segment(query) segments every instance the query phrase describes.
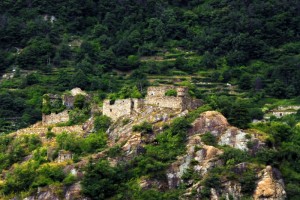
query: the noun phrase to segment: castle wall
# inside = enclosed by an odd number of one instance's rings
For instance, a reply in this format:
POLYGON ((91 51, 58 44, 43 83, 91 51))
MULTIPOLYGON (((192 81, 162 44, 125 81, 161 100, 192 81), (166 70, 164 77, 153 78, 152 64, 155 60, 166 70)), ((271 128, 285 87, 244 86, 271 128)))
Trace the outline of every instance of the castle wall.
POLYGON ((149 87, 147 91, 147 96, 157 96, 161 97, 165 96, 165 94, 168 90, 175 89, 177 88, 173 86, 161 86, 159 87, 149 87))
POLYGON ((144 99, 131 99, 133 103, 133 111, 139 112, 143 107, 145 103, 144 99))
POLYGON ((58 123, 62 122, 66 122, 69 121, 69 115, 67 110, 64 111, 57 114, 56 113, 52 113, 48 115, 43 114, 42 117, 42 124, 45 125, 49 125, 58 123))
POLYGON ((182 110, 183 106, 183 98, 179 97, 173 97, 165 96, 161 97, 147 96, 145 100, 145 104, 150 105, 152 105, 165 108, 179 109, 182 110))
POLYGON ((134 107, 134 101, 131 99, 121 99, 115 101, 114 104, 110 105, 110 100, 105 100, 103 103, 103 115, 105 115, 115 120, 122 116, 126 115, 130 115, 134 107))
POLYGON ((197 108, 204 103, 200 100, 194 99, 190 97, 188 92, 188 88, 184 87, 166 86, 162 86, 158 87, 149 87, 147 91, 147 95, 145 99, 127 99, 117 100, 111 105, 109 100, 105 100, 103 104, 103 114, 111 118, 115 121, 120 117, 126 115, 130 115, 134 112, 140 112, 143 107, 150 105, 159 107, 164 108, 170 108, 176 110, 180 110, 182 111, 188 109, 188 110, 197 108), (165 92, 172 89, 177 91, 177 97, 171 96, 165 96, 165 92))
POLYGON ((65 105, 67 109, 72 109, 74 107, 75 97, 75 96, 68 95, 64 95, 62 99, 63 100, 63 104, 65 105))

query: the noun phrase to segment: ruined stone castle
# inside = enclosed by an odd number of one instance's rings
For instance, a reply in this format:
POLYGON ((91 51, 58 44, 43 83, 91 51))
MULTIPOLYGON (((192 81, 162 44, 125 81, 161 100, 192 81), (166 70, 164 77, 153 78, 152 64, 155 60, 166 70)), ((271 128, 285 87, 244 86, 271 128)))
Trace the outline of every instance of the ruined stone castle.
POLYGON ((88 100, 89 96, 83 91, 79 88, 74 88, 68 94, 60 95, 62 96, 55 94, 48 94, 44 97, 43 102, 43 106, 45 105, 48 100, 50 104, 51 105, 61 103, 65 106, 66 110, 63 111, 58 113, 43 114, 42 117, 42 124, 45 125, 49 125, 69 121, 69 110, 74 108, 74 105, 75 99, 77 95, 81 95, 86 96, 86 100, 88 100))
POLYGON ((125 99, 120 99, 113 102, 113 101, 107 99, 103 103, 103 114, 113 119, 113 120, 117 120, 120 116, 130 115, 136 112, 140 112, 144 107, 149 106, 156 106, 162 108, 168 108, 173 109, 179 111, 194 109, 202 105, 203 104, 201 100, 191 98, 188 92, 188 88, 184 87, 166 86, 159 86, 155 87, 149 87, 147 91, 146 99, 137 99, 133 98, 125 99), (171 90, 176 91, 176 96, 167 96, 166 93, 171 90))

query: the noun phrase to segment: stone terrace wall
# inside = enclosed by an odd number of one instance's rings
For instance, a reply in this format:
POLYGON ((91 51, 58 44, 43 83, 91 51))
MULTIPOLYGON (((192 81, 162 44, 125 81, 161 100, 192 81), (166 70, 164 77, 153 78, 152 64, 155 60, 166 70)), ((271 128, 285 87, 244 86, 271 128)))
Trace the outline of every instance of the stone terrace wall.
POLYGON ((42 124, 45 125, 49 125, 58 123, 65 122, 69 121, 69 115, 67 110, 64 111, 57 114, 56 113, 52 113, 48 115, 43 114, 42 117, 42 124))

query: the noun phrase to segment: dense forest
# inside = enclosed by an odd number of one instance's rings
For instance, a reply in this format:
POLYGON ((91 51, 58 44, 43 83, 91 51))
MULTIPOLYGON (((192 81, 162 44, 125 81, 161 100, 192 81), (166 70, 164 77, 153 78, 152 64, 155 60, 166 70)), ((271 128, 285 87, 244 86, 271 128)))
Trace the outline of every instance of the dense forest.
MULTIPOLYGON (((281 170, 286 182, 289 199, 297 199, 300 195, 299 145, 299 113, 282 119, 271 119, 269 123, 257 125, 250 124, 253 119, 262 119, 265 105, 277 102, 295 102, 299 104, 300 86, 300 2, 291 0, 167 0, 70 0, 66 1, 56 0, 49 1, 43 0, 0 0, 0 133, 3 135, 41 120, 43 95, 49 93, 62 93, 75 87, 79 87, 93 95, 92 102, 100 105, 105 98, 115 99, 133 97, 139 98, 145 95, 147 86, 152 84, 149 77, 170 76, 180 75, 193 77, 205 75, 205 81, 236 86, 241 95, 210 94, 190 83, 184 83, 190 90, 191 96, 204 100, 212 109, 220 111, 232 125, 242 128, 254 128, 268 133, 271 139, 268 141, 269 149, 255 157, 238 152, 226 151, 229 160, 236 156, 235 164, 248 160, 260 163, 273 165, 281 170)), ((170 162, 183 151, 182 142, 185 138, 183 133, 191 122, 173 123, 158 139, 164 142, 155 147, 148 145, 149 153, 138 157, 128 166, 109 167, 107 161, 101 161, 95 167, 91 162, 87 167, 88 174, 83 181, 85 194, 96 199, 110 198, 117 190, 119 199, 146 199, 153 195, 159 199, 173 199, 181 190, 164 194, 151 191, 136 191, 130 181, 138 176, 152 175, 166 167, 164 162, 170 162), (102 168, 108 169, 103 174, 103 181, 107 181, 107 188, 101 188, 103 184, 94 179, 93 175, 101 173, 102 168), (147 172, 141 169, 153 161, 155 166, 147 172), (97 184, 102 185, 97 189, 106 191, 99 197, 94 190, 97 184), (164 156, 164 150, 174 151, 174 154, 164 156), (119 174, 125 168, 133 168, 126 174, 119 174), (136 193, 131 196, 125 192, 129 188, 136 193), (155 150, 162 154, 157 157, 152 155, 155 150), (87 186, 90 181, 95 181, 95 185, 87 186), (174 142, 175 148, 170 146, 168 142, 174 142), (116 188, 117 183, 122 183, 120 188, 116 188)), ((40 142, 34 137, 21 141, 13 142, 4 138, 1 144, 0 161, 4 161, 1 170, 19 161, 17 157, 26 156, 30 151, 39 148, 40 142), (23 150, 16 148, 8 158, 3 155, 8 144, 16 146, 25 145, 28 149, 23 150)), ((73 136, 60 135, 60 142, 67 138, 70 145, 68 150, 87 155, 93 151, 94 140, 98 141, 96 148, 102 149, 105 142, 102 137, 88 138, 75 142, 73 136)), ((36 188, 47 183, 35 181, 32 185, 15 185, 14 181, 22 177, 11 173, 9 183, 0 192, 6 194, 22 192, 24 188, 36 188)), ((29 166, 32 182, 36 173, 52 176, 53 182, 70 181, 57 169, 57 175, 50 175, 46 169, 35 172, 37 166, 29 166)), ((89 117, 83 115, 82 119, 77 119, 71 124, 81 123, 89 117)), ((228 164, 224 170, 228 170, 234 164, 228 164)), ((38 162, 44 163, 36 155, 38 162)), ((109 120, 102 119, 106 125, 109 120)))

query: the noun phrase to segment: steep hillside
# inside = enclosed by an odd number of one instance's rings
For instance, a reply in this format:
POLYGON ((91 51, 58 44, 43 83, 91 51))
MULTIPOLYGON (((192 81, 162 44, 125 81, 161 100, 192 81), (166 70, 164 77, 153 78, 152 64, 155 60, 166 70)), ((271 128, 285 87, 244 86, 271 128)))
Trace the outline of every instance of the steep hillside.
POLYGON ((51 0, 0 0, 0 199, 54 200, 63 199, 213 199, 239 200, 254 199, 274 200, 281 199, 300 199, 300 22, 300 5, 298 1, 289 0, 234 0, 117 0, 51 0))
MULTIPOLYGON (((101 132, 91 133, 83 137, 81 128, 69 127, 52 127, 51 132, 39 124, 30 128, 24 129, 1 138, 2 142, 6 141, 7 150, 12 152, 8 161, 20 163, 12 166, 3 166, 2 179, 1 187, 4 200, 14 197, 24 199, 104 199, 113 197, 113 199, 155 199, 159 198, 168 199, 179 198, 183 199, 230 198, 236 199, 252 197, 256 199, 285 199, 286 195, 284 183, 278 169, 268 165, 263 159, 265 155, 260 154, 268 149, 267 143, 268 137, 265 133, 254 130, 243 130, 230 126, 225 117, 217 111, 202 112, 210 108, 205 106, 191 112, 175 112, 171 109, 165 109, 150 105, 140 112, 122 117, 110 126, 107 139, 101 132), (23 150, 17 150, 20 146, 23 150)), ((94 126, 98 126, 97 121, 94 126)))
MULTIPOLYGON (((39 120, 41 115, 40 98, 45 93, 62 91, 77 87, 88 90, 101 92, 100 99, 109 93, 118 91, 125 85, 136 86, 143 94, 148 83, 144 78, 148 75, 197 75, 209 71, 205 82, 212 82, 214 85, 194 93, 199 96, 203 92, 210 95, 223 90, 223 84, 233 85, 238 94, 245 91, 260 95, 266 95, 278 98, 291 98, 300 95, 299 86, 299 4, 295 1, 270 0, 266 1, 217 1, 213 0, 197 1, 162 1, 142 0, 103 1, 93 0, 85 1, 79 0, 50 2, 46 1, 21 1, 8 0, 0 2, 0 72, 2 77, 0 81, 0 116, 1 132, 8 132, 34 123, 39 120)), ((226 87, 223 93, 227 94, 226 87)))

